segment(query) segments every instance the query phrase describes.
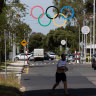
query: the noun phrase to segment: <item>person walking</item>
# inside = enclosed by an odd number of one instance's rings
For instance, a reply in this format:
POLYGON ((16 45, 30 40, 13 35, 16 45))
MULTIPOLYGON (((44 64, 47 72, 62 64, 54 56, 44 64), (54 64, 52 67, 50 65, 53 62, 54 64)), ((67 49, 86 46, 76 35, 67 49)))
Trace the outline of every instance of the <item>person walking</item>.
POLYGON ((51 90, 51 96, 53 96, 54 90, 59 84, 61 80, 62 81, 64 85, 65 95, 65 96, 69 96, 69 95, 67 87, 67 83, 66 76, 65 72, 68 71, 68 67, 67 69, 66 64, 67 64, 65 54, 62 54, 61 56, 61 60, 58 61, 56 75, 56 82, 53 86, 51 90))

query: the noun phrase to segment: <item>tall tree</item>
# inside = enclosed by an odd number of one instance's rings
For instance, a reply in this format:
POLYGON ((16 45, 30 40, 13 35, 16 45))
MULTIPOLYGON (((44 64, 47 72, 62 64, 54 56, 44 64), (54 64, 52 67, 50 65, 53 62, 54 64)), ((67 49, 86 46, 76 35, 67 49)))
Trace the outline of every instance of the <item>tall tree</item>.
MULTIPOLYGON (((0 15, 2 13, 2 9, 4 5, 4 0, 0 0, 0 15)), ((1 30, 0 32, 0 67, 1 65, 1 30)))

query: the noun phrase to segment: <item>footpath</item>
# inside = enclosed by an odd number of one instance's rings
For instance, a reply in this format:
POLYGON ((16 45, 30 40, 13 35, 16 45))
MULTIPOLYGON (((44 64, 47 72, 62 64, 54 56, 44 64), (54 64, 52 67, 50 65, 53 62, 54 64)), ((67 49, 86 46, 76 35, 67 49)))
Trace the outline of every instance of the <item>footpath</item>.
MULTIPOLYGON (((8 66, 7 67, 7 75, 14 74, 15 74, 19 81, 19 83, 21 79, 21 75, 24 70, 24 66, 28 65, 27 64, 27 63, 26 61, 24 65, 24 61, 17 61, 13 63, 9 63, 11 64, 8 66)), ((5 73, 5 69, 1 71, 0 74, 4 75, 5 73)))
POLYGON ((21 83, 21 74, 25 72, 26 72, 26 66, 28 65, 26 61, 24 64, 24 61, 17 61, 13 63, 10 63, 7 67, 7 76, 4 74, 6 74, 5 71, 5 69, 1 70, 0 73, 0 96, 1 96, 2 93, 2 96, 22 96, 22 92, 26 90, 25 89, 20 83, 21 83), (5 79, 5 76, 8 78, 6 79, 7 81, 6 83, 5 79))

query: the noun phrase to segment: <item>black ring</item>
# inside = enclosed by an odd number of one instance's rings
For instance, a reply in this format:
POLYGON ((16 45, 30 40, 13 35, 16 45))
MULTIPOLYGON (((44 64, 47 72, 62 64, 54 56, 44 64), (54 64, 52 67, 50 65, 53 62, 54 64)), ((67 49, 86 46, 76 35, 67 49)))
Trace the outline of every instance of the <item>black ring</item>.
MULTIPOLYGON (((57 7, 53 6, 49 6, 46 10, 46 12, 47 14, 48 9, 52 7, 56 8, 57 10, 58 15, 55 17, 56 19, 59 15, 59 9, 57 7)), ((52 18, 51 18, 46 14, 46 16, 50 19, 54 19, 52 18)))

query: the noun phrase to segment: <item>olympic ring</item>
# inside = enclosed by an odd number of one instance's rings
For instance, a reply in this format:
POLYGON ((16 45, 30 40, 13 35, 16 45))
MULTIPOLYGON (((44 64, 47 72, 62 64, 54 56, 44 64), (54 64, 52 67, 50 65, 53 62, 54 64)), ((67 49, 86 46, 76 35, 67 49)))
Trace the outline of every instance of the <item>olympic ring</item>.
MULTIPOLYGON (((46 25, 41 24, 39 18, 40 20, 40 18, 43 14, 42 14, 41 14, 38 19, 38 22, 40 25, 45 27, 50 25, 52 20, 53 19, 50 19, 50 22, 46 25)), ((45 13, 44 14, 45 15, 47 15, 51 18, 51 16, 49 14, 45 13)))
POLYGON ((60 13, 62 13, 63 9, 66 8, 66 7, 71 9, 73 13, 71 17, 67 18, 66 18, 62 16, 63 18, 69 20, 67 19, 71 19, 74 15, 74 9, 72 7, 68 6, 64 6, 61 10, 60 13))
MULTIPOLYGON (((55 18, 57 18, 59 14, 59 11, 57 7, 53 6, 50 6, 46 9, 45 14, 46 12, 47 14, 48 9, 52 7, 56 8, 58 13, 58 14, 55 18)), ((46 15, 49 19, 54 19, 52 18, 51 18, 46 14, 46 15)))
MULTIPOLYGON (((65 25, 67 22, 67 20, 65 18, 65 20, 64 24, 61 25, 57 25, 54 20, 54 19, 57 15, 57 14, 53 17, 53 21, 54 25, 58 26, 56 27, 61 27, 65 25)), ((60 13, 59 14, 59 15, 64 16, 66 18, 66 16, 64 14, 60 13)))
POLYGON ((39 19, 35 17, 34 17, 32 13, 32 10, 37 7, 41 8, 43 12, 42 16, 39 18, 42 18, 44 14, 44 9, 40 6, 37 5, 37 6, 32 7, 31 12, 31 16, 36 19, 39 19))
POLYGON ((60 13, 59 13, 59 9, 58 8, 54 6, 50 6, 46 9, 46 13, 44 13, 44 9, 40 6, 37 5, 37 6, 32 7, 31 12, 31 16, 36 19, 38 19, 38 22, 40 25, 45 27, 50 25, 52 20, 53 19, 54 26, 55 25, 59 27, 60 27, 64 26, 67 22, 67 20, 72 18, 74 15, 74 9, 73 8, 69 6, 65 6, 61 9, 60 13), (33 17, 32 10, 37 7, 38 7, 42 9, 43 13, 37 18, 34 16, 33 17), (64 8, 70 8, 72 11, 72 16, 68 18, 66 18, 66 17, 62 12, 64 8), (64 24, 60 25, 58 25, 56 24, 54 19, 58 17, 58 15, 60 15, 65 19, 64 24), (53 7, 57 9, 57 12, 58 14, 54 15, 54 16, 52 19, 51 16, 48 14, 47 13, 48 9, 50 8, 53 7), (45 14, 50 20, 50 22, 46 25, 41 24, 39 19, 43 17, 45 14))

